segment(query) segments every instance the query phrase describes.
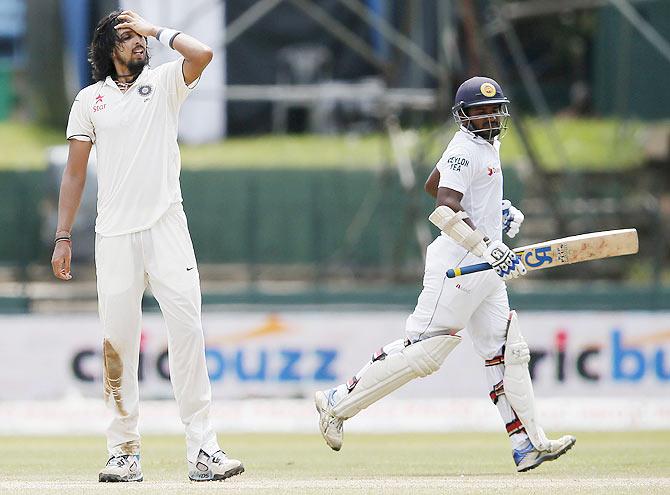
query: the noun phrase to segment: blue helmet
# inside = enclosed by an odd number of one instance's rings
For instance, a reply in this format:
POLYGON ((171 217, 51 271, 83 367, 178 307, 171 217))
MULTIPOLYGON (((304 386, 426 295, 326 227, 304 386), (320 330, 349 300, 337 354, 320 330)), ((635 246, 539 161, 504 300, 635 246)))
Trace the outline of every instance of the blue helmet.
POLYGON ((456 93, 452 114, 457 124, 474 134, 482 137, 490 141, 496 136, 503 134, 506 129, 509 116, 507 105, 509 101, 496 81, 487 77, 476 76, 467 80, 461 84, 456 93), (498 104, 499 111, 491 114, 470 116, 466 110, 478 106, 498 104), (489 123, 488 127, 479 128, 473 124, 473 120, 487 119, 489 123))

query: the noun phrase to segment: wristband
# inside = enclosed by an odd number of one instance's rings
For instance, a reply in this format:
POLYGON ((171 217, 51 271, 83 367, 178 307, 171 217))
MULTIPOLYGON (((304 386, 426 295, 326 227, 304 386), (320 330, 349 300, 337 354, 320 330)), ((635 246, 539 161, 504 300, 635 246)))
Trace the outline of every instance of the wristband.
POLYGON ((54 240, 54 244, 56 244, 61 241, 66 241, 71 242, 71 234, 67 233, 57 233, 54 240))
POLYGON ((173 42, 177 35, 182 33, 173 29, 167 28, 162 28, 157 31, 155 36, 158 41, 163 45, 173 50, 173 42))

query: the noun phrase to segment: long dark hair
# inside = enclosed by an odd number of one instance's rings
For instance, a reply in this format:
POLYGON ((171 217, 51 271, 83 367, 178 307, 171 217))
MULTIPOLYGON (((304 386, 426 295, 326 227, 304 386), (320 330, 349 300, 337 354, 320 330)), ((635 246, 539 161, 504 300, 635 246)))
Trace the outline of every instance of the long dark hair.
POLYGON ((101 19, 96 27, 94 31, 93 38, 89 48, 89 56, 88 60, 92 68, 92 76, 95 81, 102 81, 108 76, 116 77, 116 72, 112 58, 112 54, 115 47, 118 43, 118 36, 114 27, 119 23, 118 16, 122 11, 114 11, 101 19))
MULTIPOLYGON (((92 76, 95 82, 105 80, 108 75, 114 78, 117 76, 112 57, 113 51, 119 42, 117 31, 115 27, 119 22, 118 17, 122 11, 118 10, 112 12, 101 19, 95 29, 92 41, 89 48, 89 55, 88 60, 92 68, 92 76)), ((149 56, 147 48, 147 57, 149 56)))

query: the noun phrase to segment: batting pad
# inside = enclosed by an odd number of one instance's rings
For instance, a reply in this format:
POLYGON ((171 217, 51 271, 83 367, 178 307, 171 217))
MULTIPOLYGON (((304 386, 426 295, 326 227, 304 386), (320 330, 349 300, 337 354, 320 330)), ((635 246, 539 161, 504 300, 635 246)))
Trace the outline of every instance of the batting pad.
POLYGON ((542 428, 537 424, 533 389, 528 366, 530 359, 530 351, 521 333, 517 315, 515 311, 511 311, 508 323, 507 337, 504 358, 505 365, 503 379, 503 383, 505 394, 509 403, 516 413, 533 445, 537 450, 548 450, 549 442, 542 428))
POLYGON ((375 402, 415 378, 427 376, 438 370, 447 356, 461 342, 461 337, 449 335, 439 335, 411 344, 398 351, 375 360, 365 369, 353 388, 342 400, 333 407, 332 412, 336 416, 344 419, 348 419, 375 402))

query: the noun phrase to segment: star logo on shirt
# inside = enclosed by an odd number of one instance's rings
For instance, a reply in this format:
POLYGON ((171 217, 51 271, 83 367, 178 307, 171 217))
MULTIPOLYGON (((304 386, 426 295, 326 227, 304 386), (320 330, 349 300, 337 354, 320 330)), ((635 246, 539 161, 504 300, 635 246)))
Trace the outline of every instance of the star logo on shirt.
POLYGON ((100 94, 98 94, 95 99, 95 103, 92 108, 94 113, 105 109, 106 108, 106 104, 102 101, 104 97, 100 94))

